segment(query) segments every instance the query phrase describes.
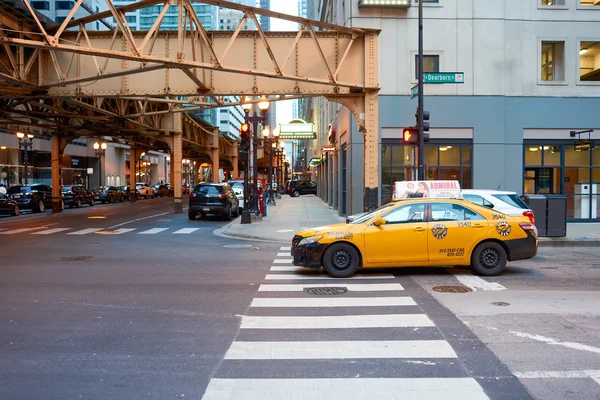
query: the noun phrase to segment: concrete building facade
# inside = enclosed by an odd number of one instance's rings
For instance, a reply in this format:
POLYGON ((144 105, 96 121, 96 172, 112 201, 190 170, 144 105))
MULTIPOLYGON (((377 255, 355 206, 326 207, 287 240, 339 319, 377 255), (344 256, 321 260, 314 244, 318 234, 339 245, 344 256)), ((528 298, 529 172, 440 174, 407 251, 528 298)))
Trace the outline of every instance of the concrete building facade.
MULTIPOLYGON (((600 6, 588 1, 533 1, 508 0, 494 3, 471 0, 424 1, 424 72, 460 72, 465 80, 460 84, 424 84, 425 109, 431 113, 431 139, 425 148, 425 179, 457 179, 464 188, 503 189, 528 194, 566 195, 568 202, 567 216, 573 220, 600 220, 600 150, 594 148, 594 140, 600 139, 600 47, 600 6), (581 139, 592 140, 591 146, 573 147, 577 138, 570 137, 569 131, 594 129, 593 133, 581 135, 581 139)), ((416 149, 401 142, 401 129, 415 124, 416 98, 411 99, 411 88, 417 84, 418 5, 410 1, 401 8, 369 6, 369 0, 308 0, 308 17, 341 25, 381 29, 379 40, 379 79, 380 205, 390 200, 393 181, 416 179, 416 149)), ((320 195, 343 215, 363 211, 363 139, 349 110, 338 104, 321 99, 314 99, 303 103, 304 119, 315 118, 319 136, 312 147, 322 162, 313 172, 319 179, 320 195), (322 145, 335 144, 336 152, 320 153, 322 145)))

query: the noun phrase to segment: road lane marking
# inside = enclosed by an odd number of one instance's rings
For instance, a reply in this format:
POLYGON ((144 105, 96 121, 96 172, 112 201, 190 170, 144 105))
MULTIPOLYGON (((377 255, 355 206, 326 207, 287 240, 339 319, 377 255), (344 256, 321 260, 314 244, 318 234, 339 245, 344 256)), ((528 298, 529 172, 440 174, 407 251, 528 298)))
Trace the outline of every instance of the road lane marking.
POLYGON ((328 284, 315 284, 308 283, 304 284, 264 284, 260 285, 258 291, 261 292, 294 292, 303 291, 306 289, 316 287, 345 287, 348 291, 365 292, 396 291, 403 291, 404 289, 400 283, 387 283, 365 284, 338 284, 334 283, 328 284))
POLYGON ((291 247, 287 247, 283 246, 285 247, 280 247, 280 250, 283 251, 289 251, 287 252, 291 251, 291 247))
POLYGON ((105 228, 87 228, 89 229, 84 229, 79 231, 71 232, 67 233, 67 235, 83 235, 90 234, 95 232, 100 231, 105 228))
POLYGON ((562 346, 576 350, 587 351, 595 353, 600 354, 600 348, 582 344, 573 342, 560 342, 559 340, 534 334, 530 334, 511 330, 510 333, 515 335, 519 337, 526 338, 547 343, 551 345, 555 345, 562 346))
POLYGON ((54 229, 43 230, 45 231, 35 232, 31 234, 38 235, 48 235, 65 231, 73 229, 71 228, 52 228, 54 229))
POLYGON ((151 229, 137 233, 140 234, 149 235, 159 233, 169 229, 170 228, 153 228, 151 229))
POLYGON ((448 342, 444 340, 416 340, 398 341, 391 340, 387 341, 339 341, 259 342, 235 341, 225 355, 225 359, 236 360, 295 360, 318 359, 392 359, 406 358, 410 359, 419 358, 433 359, 438 358, 457 358, 457 355, 448 342))
POLYGON ((299 272, 308 273, 312 272, 316 273, 320 273, 318 269, 309 268, 305 268, 296 266, 272 266, 269 271, 280 272, 299 272))
POLYGON ((291 258, 289 259, 276 259, 272 262, 276 264, 278 263, 281 264, 291 264, 293 260, 291 258))
POLYGON ((125 222, 112 226, 106 229, 112 229, 117 228, 124 225, 143 220, 157 217, 169 214, 173 214, 172 210, 171 212, 167 212, 153 215, 145 217, 139 218, 125 222))
POLYGON ((254 298, 251 304, 251 307, 340 307, 360 307, 383 306, 416 306, 415 301, 410 297, 352 297, 330 298, 323 297, 321 298, 263 298, 254 298))
POLYGON ((394 275, 390 274, 372 274, 368 275, 356 274, 350 277, 346 278, 334 278, 324 274, 312 275, 290 274, 267 274, 265 278, 267 280, 307 280, 324 279, 328 280, 333 279, 337 281, 342 282, 345 280, 350 279, 356 280, 357 279, 395 279, 394 275))
POLYGON ((22 233, 31 231, 36 230, 43 229, 43 227, 35 227, 33 228, 24 228, 13 230, 11 230, 0 232, 0 234, 4 235, 8 235, 22 233))
POLYGON ((291 257, 291 254, 289 252, 285 253, 286 252, 280 252, 282 253, 277 253, 277 257, 291 257))
POLYGON ((489 282, 479 277, 473 275, 457 273, 453 273, 457 280, 474 291, 486 291, 507 290, 504 286, 495 282, 489 282))
POLYGON ((338 400, 379 398, 384 399, 395 399, 404 398, 414 400, 485 400, 489 399, 477 381, 473 378, 331 378, 303 379, 297 378, 287 379, 228 379, 212 378, 202 399, 207 400, 238 399, 253 400, 293 399, 319 399, 338 400))
POLYGON ((435 326, 433 322, 426 314, 387 314, 385 315, 358 315, 336 316, 293 316, 289 317, 271 316, 243 316, 240 328, 243 329, 339 329, 362 328, 393 328, 416 327, 431 327, 435 326))
POLYGON ((600 384, 600 370, 584 370, 582 371, 537 371, 517 372, 513 372, 514 376, 520 379, 542 379, 555 378, 559 379, 580 378, 590 378, 596 382, 596 383, 600 384))
POLYGON ((173 232, 173 234, 189 234, 194 232, 200 229, 201 228, 184 228, 177 231, 173 232))

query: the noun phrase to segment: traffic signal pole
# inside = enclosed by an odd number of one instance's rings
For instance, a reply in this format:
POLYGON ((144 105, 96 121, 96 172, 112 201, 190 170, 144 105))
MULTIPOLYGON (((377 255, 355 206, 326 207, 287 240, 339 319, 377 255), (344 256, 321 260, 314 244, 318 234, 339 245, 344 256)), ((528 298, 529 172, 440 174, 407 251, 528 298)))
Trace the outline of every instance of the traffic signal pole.
POLYGON ((419 132, 418 137, 419 141, 418 148, 418 180, 425 180, 424 161, 424 131, 423 127, 424 105, 423 81, 424 79, 423 56, 423 1, 421 0, 418 4, 418 24, 419 28, 418 35, 418 126, 419 132))

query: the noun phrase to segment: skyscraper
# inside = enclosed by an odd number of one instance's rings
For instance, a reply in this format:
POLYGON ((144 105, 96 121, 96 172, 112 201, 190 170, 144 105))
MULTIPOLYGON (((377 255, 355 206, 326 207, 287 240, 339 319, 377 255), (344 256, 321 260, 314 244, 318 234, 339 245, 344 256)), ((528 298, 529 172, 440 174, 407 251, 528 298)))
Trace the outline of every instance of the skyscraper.
MULTIPOLYGON (((261 28, 266 31, 270 30, 270 18, 265 16, 260 15, 259 19, 261 26, 261 28)), ((270 10, 270 0, 260 0, 259 6, 263 9, 270 10)))

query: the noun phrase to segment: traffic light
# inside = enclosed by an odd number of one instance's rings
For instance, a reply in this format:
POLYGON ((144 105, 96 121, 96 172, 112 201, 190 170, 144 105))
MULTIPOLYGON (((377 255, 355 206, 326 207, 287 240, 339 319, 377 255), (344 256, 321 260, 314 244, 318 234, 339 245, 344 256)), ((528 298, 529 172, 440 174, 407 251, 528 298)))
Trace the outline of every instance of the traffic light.
POLYGON ((403 128, 402 139, 403 143, 408 144, 414 145, 418 145, 419 144, 418 135, 418 129, 414 127, 403 128))
MULTIPOLYGON (((430 112, 428 111, 423 111, 423 141, 425 142, 429 142, 429 130, 430 126, 429 122, 430 116, 430 112)), ((417 130, 419 127, 419 116, 420 110, 417 106, 416 115, 415 113, 416 120, 416 124, 417 130)))
POLYGON ((249 128, 249 124, 245 123, 243 123, 240 127, 240 134, 241 142, 240 146, 242 151, 248 151, 250 144, 249 128))

